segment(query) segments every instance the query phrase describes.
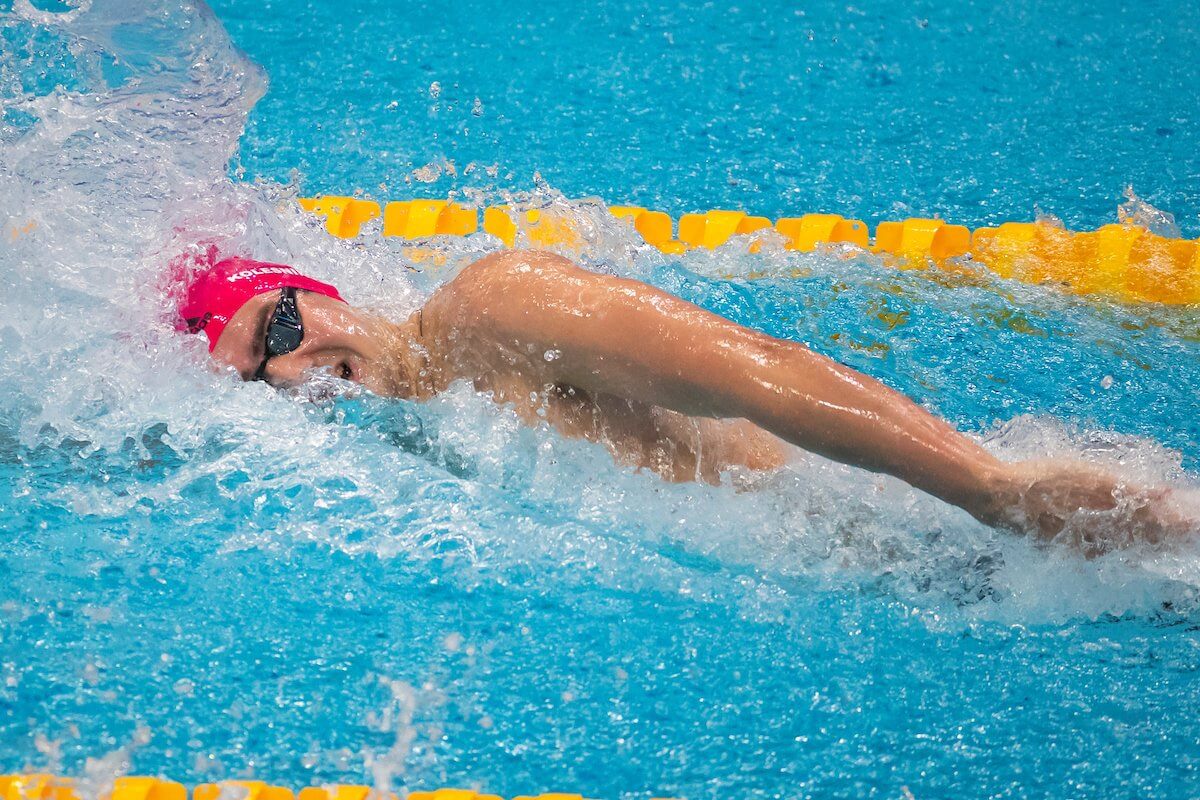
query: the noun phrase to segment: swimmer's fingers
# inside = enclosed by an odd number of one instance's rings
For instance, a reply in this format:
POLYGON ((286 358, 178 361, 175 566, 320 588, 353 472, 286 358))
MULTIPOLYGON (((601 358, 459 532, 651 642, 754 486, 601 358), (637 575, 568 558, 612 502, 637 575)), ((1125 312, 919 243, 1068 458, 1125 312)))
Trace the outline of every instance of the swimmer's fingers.
POLYGON ((1200 499, 1192 499, 1190 512, 1180 493, 1170 487, 1145 487, 1125 482, 1106 470, 1080 462, 1027 462, 1013 467, 1024 474, 1025 486, 1010 518, 1011 527, 1020 529, 1044 542, 1068 543, 1090 557, 1135 544, 1168 545, 1183 539, 1196 531, 1200 499))
POLYGON ((1146 506, 1150 512, 1164 542, 1188 540, 1200 533, 1200 490, 1163 487, 1148 493, 1152 502, 1146 506))

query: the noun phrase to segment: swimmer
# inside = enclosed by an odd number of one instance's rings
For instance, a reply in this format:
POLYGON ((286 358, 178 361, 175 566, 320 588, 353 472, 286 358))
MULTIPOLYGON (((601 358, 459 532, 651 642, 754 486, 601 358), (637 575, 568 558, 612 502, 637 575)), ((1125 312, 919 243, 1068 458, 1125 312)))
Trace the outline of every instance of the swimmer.
POLYGON ((547 252, 502 251, 476 261, 440 288, 409 318, 398 323, 349 306, 335 289, 283 265, 232 257, 207 267, 188 284, 180 310, 189 330, 205 332, 213 359, 248 380, 264 380, 277 388, 295 386, 322 370, 384 396, 425 400, 463 379, 517 412, 529 425, 546 421, 563 434, 604 444, 621 463, 654 471, 670 481, 717 481, 726 469, 771 470, 785 464, 788 443, 850 465, 890 475, 966 511, 981 522, 1048 540, 1064 537, 1090 554, 1135 541, 1159 542, 1184 529, 1163 512, 1168 492, 1127 486, 1107 472, 1084 463, 1043 461, 1001 462, 967 436, 884 384, 798 344, 748 329, 640 281, 593 273, 547 252))

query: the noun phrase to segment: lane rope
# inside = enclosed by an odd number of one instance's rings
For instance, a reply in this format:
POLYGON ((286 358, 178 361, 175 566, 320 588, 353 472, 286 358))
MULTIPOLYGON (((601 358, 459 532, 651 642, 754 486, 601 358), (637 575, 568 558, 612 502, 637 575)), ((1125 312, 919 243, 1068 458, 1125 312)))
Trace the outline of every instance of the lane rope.
MULTIPOLYGON (((339 784, 307 787, 295 792, 288 788, 254 780, 233 780, 225 782, 197 784, 191 791, 190 800, 401 800, 395 793, 380 793, 368 786, 339 784)), ((0 800, 82 800, 74 780, 45 773, 0 775, 0 800)), ((95 800, 189 800, 189 792, 181 783, 153 777, 125 776, 115 778, 111 787, 103 790, 95 800)), ((503 800, 500 796, 459 788, 440 788, 430 791, 414 791, 404 796, 405 800, 503 800)), ((566 793, 545 793, 537 795, 517 795, 510 800, 584 800, 583 795, 566 793)))
MULTIPOLYGON (((1162 237, 1135 224, 1111 223, 1093 231, 1073 232, 1046 222, 1013 222, 973 230, 938 219, 920 218, 879 222, 872 236, 866 222, 833 214, 811 214, 774 220, 737 211, 715 210, 681 216, 677 222, 664 212, 633 206, 609 206, 611 215, 628 221, 646 243, 673 256, 696 248, 717 249, 738 236, 756 236, 769 229, 782 238, 784 249, 803 252, 829 246, 855 248, 882 256, 886 262, 899 268, 920 268, 931 265, 951 270, 968 261, 981 264, 999 276, 1036 284, 1052 284, 1078 294, 1109 296, 1126 302, 1180 305, 1200 303, 1200 241, 1162 237)), ((382 217, 382 235, 416 241, 441 236, 467 236, 482 231, 499 239, 506 246, 583 248, 583 238, 577 224, 568 217, 538 209, 521 210, 502 205, 484 207, 481 221, 478 210, 445 199, 417 199, 384 203, 350 196, 322 196, 298 200, 304 209, 324 218, 327 232, 341 238, 357 238, 365 224, 382 217)), ((762 242, 751 241, 751 252, 761 249, 762 242)))

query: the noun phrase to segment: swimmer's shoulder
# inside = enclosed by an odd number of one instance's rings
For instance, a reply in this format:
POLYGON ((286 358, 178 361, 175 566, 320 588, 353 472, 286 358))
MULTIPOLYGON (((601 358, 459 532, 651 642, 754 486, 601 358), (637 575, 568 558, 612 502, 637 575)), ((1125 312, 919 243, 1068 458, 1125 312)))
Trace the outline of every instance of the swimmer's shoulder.
POLYGON ((588 274, 570 260, 549 252, 526 250, 505 250, 490 254, 466 266, 451 280, 437 290, 426 305, 426 316, 434 315, 452 325, 485 325, 501 316, 535 313, 538 307, 551 300, 570 278, 588 274))
POLYGON ((536 366, 545 366, 545 360, 529 361, 530 336, 538 329, 547 305, 562 302, 557 286, 570 270, 583 271, 568 260, 550 253, 534 251, 507 250, 489 255, 464 267, 458 274, 434 292, 422 309, 422 323, 426 346, 438 356, 446 373, 475 380, 478 386, 482 379, 501 381, 506 386, 520 384, 524 397, 542 385, 536 366))
POLYGON ((511 288, 549 279, 554 281, 566 275, 585 273, 580 267, 568 259, 553 253, 543 251, 518 249, 497 251, 472 263, 463 269, 448 285, 464 289, 477 288, 488 290, 495 288, 511 288))

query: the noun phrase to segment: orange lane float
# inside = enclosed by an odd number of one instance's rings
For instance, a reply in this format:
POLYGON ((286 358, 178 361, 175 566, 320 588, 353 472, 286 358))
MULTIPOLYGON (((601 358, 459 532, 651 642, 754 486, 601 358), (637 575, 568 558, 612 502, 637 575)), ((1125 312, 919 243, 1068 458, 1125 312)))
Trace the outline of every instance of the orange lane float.
MULTIPOLYGON (((673 256, 695 248, 716 249, 736 238, 773 228, 787 250, 810 251, 822 246, 851 246, 880 255, 886 263, 899 267, 922 268, 930 265, 961 269, 970 262, 981 264, 999 276, 1036 284, 1051 284, 1079 294, 1099 294, 1129 302, 1180 305, 1200 303, 1200 246, 1196 241, 1167 238, 1130 224, 1108 224, 1094 231, 1074 232, 1043 222, 1013 222, 973 230, 932 217, 879 222, 872 237, 865 222, 832 214, 810 214, 771 220, 739 211, 717 210, 681 216, 677 226, 668 214, 635 206, 611 206, 610 214, 629 223, 647 244, 673 256)), ((326 230, 341 238, 357 237, 365 223, 383 216, 383 235, 418 241, 440 236, 466 236, 481 229, 508 246, 582 248, 584 239, 577 223, 564 214, 538 209, 519 210, 509 206, 488 206, 483 211, 482 227, 476 209, 442 199, 420 199, 387 203, 381 212, 379 203, 344 195, 300 199, 303 208, 324 217, 326 230)), ((762 243, 751 240, 750 251, 759 252, 762 243)))

